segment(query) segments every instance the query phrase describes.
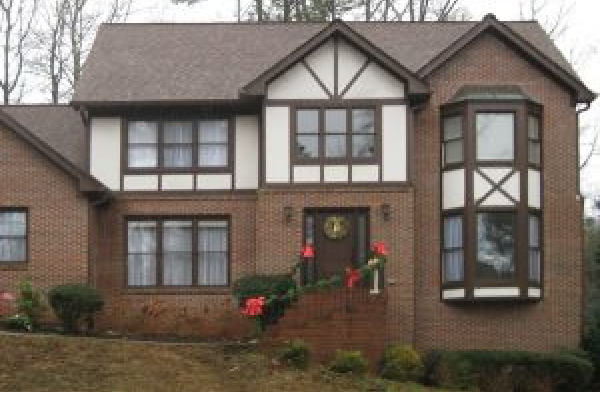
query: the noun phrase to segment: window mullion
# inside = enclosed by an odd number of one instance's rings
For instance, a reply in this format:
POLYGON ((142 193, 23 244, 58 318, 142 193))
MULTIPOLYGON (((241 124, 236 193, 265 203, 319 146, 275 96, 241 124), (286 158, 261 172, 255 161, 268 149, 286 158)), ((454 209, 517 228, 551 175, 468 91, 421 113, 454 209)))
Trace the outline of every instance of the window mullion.
POLYGON ((156 254, 157 252, 156 259, 156 275, 155 286, 163 286, 163 256, 164 258, 163 249, 163 226, 164 220, 156 220, 156 254))
POLYGON ((192 285, 197 287, 198 283, 199 258, 198 251, 198 247, 199 233, 198 235, 199 220, 196 219, 192 221, 192 234, 193 238, 192 245, 192 285))

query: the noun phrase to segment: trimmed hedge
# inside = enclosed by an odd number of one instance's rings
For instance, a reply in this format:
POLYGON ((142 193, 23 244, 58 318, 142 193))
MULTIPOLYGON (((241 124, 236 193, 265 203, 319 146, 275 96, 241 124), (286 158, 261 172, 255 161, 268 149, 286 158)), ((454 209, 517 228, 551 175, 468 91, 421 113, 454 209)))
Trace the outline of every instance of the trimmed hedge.
POLYGON ((249 298, 264 296, 265 297, 283 295, 287 293, 291 289, 296 289, 296 283, 290 275, 251 275, 236 280, 233 285, 233 292, 235 297, 241 300, 249 298))
POLYGON ((559 353, 539 353, 520 351, 475 351, 434 351, 429 353, 426 359, 427 380, 434 385, 449 389, 470 390, 475 389, 485 391, 576 391, 584 389, 591 381, 594 371, 593 365, 589 361, 569 354, 559 353))
POLYGON ((66 332, 71 333, 79 333, 81 324, 85 325, 86 330, 92 330, 94 325, 94 314, 102 310, 104 305, 104 300, 98 291, 93 287, 83 284, 65 284, 52 288, 48 294, 49 302, 53 309, 56 315, 61 321, 66 332))

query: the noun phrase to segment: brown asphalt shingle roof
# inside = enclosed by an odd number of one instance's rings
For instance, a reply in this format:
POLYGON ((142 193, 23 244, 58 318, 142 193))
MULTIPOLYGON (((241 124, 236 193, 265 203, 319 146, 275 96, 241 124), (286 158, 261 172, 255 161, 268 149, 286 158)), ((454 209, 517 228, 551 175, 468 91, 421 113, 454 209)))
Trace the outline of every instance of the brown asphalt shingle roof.
MULTIPOLYGON (((274 65, 328 25, 328 23, 263 23, 217 24, 106 24, 101 26, 73 98, 73 102, 131 102, 156 101, 234 100, 239 98, 239 90, 274 65)), ((415 73, 474 26, 477 22, 370 23, 360 22, 346 22, 350 27, 380 48, 397 61, 415 73)), ((568 72, 573 74, 571 67, 541 28, 537 22, 506 22, 507 26, 568 72)))
POLYGON ((55 151, 77 167, 87 173, 86 156, 85 129, 79 113, 70 106, 64 105, 11 105, 9 106, 0 106, 0 110, 11 116, 14 120, 44 142, 55 151))

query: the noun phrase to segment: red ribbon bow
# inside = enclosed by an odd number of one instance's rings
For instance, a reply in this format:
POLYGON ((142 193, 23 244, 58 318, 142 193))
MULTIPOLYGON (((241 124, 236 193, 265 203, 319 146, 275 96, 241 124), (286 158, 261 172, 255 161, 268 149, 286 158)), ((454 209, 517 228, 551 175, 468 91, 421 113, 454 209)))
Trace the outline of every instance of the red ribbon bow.
POLYGON ((353 287, 359 282, 361 278, 361 274, 360 273, 357 269, 347 268, 346 271, 346 285, 349 289, 353 287))
POLYGON ((306 244, 302 249, 301 256, 304 258, 314 258, 315 254, 315 250, 313 245, 311 244, 306 244))
POLYGON ((265 304, 265 297, 258 297, 256 298, 250 298, 246 300, 245 307, 242 311, 243 315, 251 316, 255 316, 262 315, 263 311, 263 308, 265 304))
POLYGON ((387 256, 388 254, 387 246, 386 246, 384 242, 380 241, 378 242, 373 243, 372 250, 376 255, 387 256))

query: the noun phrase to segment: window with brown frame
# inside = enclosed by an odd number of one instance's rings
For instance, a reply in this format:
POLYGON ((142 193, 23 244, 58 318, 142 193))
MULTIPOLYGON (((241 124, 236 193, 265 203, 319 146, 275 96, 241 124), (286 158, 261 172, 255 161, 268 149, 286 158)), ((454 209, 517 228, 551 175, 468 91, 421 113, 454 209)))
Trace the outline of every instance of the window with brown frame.
POLYGON ((372 160, 376 157, 377 145, 375 108, 304 108, 296 110, 295 123, 295 160, 357 161, 367 161, 372 160))
POLYGON ((194 168, 206 171, 227 169, 230 164, 230 140, 229 121, 225 119, 208 119, 210 120, 182 121, 177 120, 161 121, 129 121, 127 129, 127 168, 131 170, 153 170, 162 169, 173 170, 194 168))
POLYGON ((0 209, 0 263, 18 263, 27 261, 27 211, 23 209, 0 209))
POLYGON ((130 218, 127 222, 127 285, 131 287, 203 286, 225 286, 229 284, 229 220, 220 218, 194 218, 174 217, 172 218, 130 218))
MULTIPOLYGON (((476 175, 482 175, 481 168, 491 168, 497 171, 507 170, 504 180, 498 179, 497 190, 515 172, 526 177, 530 167, 535 166, 541 171, 541 120, 542 106, 526 100, 519 102, 510 101, 474 100, 466 102, 453 102, 442 108, 441 129, 442 157, 442 172, 463 169, 465 176, 465 207, 442 211, 441 275, 443 288, 449 289, 458 287, 465 288, 466 298, 474 299, 475 287, 517 286, 522 289, 520 297, 529 298, 527 287, 542 287, 543 241, 541 220, 542 210, 530 206, 526 201, 512 198, 488 204, 475 201, 476 175)), ((518 192, 529 193, 528 185, 521 182, 518 192)), ((483 199, 493 193, 493 189, 483 199)))
POLYGON ((443 130, 443 163, 446 165, 462 163, 464 159, 463 151, 464 147, 463 124, 463 119, 462 115, 456 115, 452 116, 448 116, 443 118, 442 126, 443 130))
POLYGON ((530 115, 528 117, 528 156, 529 164, 536 165, 541 165, 541 134, 540 119, 538 116, 530 115))

